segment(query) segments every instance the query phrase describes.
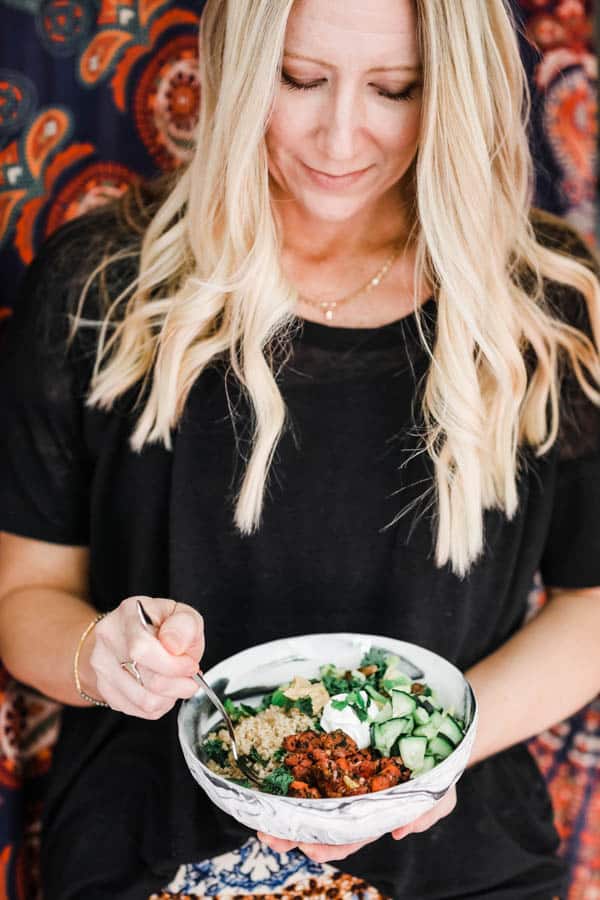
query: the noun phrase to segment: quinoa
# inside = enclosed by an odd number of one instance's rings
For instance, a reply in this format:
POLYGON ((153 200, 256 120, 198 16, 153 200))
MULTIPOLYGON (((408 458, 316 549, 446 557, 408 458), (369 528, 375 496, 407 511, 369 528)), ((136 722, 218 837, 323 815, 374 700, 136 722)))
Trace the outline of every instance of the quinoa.
MULTIPOLYGON (((248 755, 254 750, 267 763, 264 765, 255 763, 254 768, 258 776, 263 778, 277 768, 281 763, 273 759, 273 755, 282 745, 284 737, 314 728, 315 720, 296 708, 284 712, 280 707, 271 706, 256 715, 240 720, 234 727, 239 754, 248 755)), ((241 779, 246 778, 236 765, 232 752, 228 750, 227 765, 221 766, 213 760, 208 760, 206 764, 212 771, 228 778, 241 779)), ((229 733, 224 727, 209 734, 207 740, 219 739, 228 749, 231 745, 229 733)))

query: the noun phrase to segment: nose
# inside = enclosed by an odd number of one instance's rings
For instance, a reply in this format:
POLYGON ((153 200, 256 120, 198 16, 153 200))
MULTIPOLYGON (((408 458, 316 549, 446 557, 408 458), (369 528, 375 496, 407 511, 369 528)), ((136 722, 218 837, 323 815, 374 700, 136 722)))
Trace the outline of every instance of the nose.
MULTIPOLYGON (((323 105, 321 126, 320 130, 321 138, 321 152, 329 159, 340 164, 337 169, 343 169, 343 163, 353 163, 360 156, 358 143, 364 123, 364 104, 351 84, 338 84, 328 92, 326 101, 323 105)), ((344 174, 345 170, 336 172, 335 174, 344 174)))

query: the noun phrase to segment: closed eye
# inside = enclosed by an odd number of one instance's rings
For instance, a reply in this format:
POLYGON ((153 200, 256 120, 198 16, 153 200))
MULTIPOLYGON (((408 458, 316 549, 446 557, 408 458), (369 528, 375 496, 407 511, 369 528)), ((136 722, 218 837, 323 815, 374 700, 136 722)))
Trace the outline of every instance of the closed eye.
MULTIPOLYGON (((418 82, 414 82, 401 92, 389 92, 381 88, 377 89, 379 95, 394 102, 408 101, 413 98, 415 91, 418 86, 418 82)), ((299 82, 293 79, 283 70, 281 72, 281 81, 291 90, 312 90, 319 87, 326 79, 322 79, 316 82, 304 83, 299 82)))

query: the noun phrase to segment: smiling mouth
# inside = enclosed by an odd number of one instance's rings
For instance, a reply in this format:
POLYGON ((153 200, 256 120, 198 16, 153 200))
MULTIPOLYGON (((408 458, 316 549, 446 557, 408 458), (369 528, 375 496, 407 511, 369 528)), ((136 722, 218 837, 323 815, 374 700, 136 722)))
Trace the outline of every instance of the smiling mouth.
POLYGON ((370 167, 366 167, 362 169, 356 170, 350 172, 339 174, 334 174, 321 171, 309 166, 306 167, 310 169, 317 174, 323 175, 330 178, 345 178, 365 172, 370 167))

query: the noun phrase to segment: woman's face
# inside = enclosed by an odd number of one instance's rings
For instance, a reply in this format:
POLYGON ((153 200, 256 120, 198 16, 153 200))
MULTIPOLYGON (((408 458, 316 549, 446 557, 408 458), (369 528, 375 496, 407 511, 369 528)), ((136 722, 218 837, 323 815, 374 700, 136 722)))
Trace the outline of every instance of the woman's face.
POLYGON ((276 194, 293 200, 312 217, 332 222, 348 219, 384 195, 407 171, 417 151, 421 103, 421 61, 417 42, 415 0, 296 0, 288 21, 280 89, 266 136, 270 171, 276 194), (326 179, 314 174, 314 170, 334 177, 367 170, 351 179, 326 179), (310 86, 306 90, 294 85, 310 86))

